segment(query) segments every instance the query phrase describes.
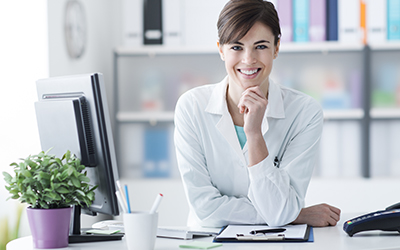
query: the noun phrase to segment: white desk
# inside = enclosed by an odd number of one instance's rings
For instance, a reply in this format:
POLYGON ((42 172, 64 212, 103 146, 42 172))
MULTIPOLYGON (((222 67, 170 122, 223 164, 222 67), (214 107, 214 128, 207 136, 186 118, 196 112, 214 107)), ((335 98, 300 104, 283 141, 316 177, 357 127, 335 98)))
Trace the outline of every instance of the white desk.
MULTIPOLYGON (((272 250, 300 250, 304 249, 319 250, 338 250, 342 249, 349 250, 388 249, 400 249, 400 234, 395 232, 381 232, 377 231, 360 233, 350 237, 342 230, 343 222, 355 216, 342 216, 342 219, 337 226, 333 227, 319 228, 314 228, 314 243, 224 243, 222 247, 215 248, 215 249, 240 250, 263 250, 267 249, 272 250)), ((92 243, 88 243, 70 244, 69 247, 62 249, 73 250, 111 250, 109 249, 127 250, 126 242, 124 240, 120 241, 116 241, 92 243)), ((173 250, 180 249, 179 245, 190 241, 160 238, 157 238, 156 243, 155 250, 173 250)), ((28 250, 33 249, 31 236, 16 239, 7 244, 6 250, 28 250)), ((204 238, 196 238, 196 240, 212 242, 213 237, 206 237, 204 238)))

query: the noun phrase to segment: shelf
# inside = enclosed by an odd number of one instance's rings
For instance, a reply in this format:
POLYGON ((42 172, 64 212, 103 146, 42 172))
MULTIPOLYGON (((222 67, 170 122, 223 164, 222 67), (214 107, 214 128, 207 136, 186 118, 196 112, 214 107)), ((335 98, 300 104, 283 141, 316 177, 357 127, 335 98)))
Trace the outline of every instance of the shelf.
MULTIPOLYGON (((174 122, 174 111, 159 111, 155 112, 151 111, 145 112, 137 111, 139 112, 119 112, 117 115, 117 120, 120 122, 130 123, 131 122, 148 122, 152 124, 159 122, 174 122)), ((329 119, 341 120, 358 119, 362 119, 364 115, 363 109, 353 109, 351 110, 324 110, 324 119, 331 120, 329 119)), ((400 117, 400 110, 399 115, 400 117)))
POLYGON ((118 112, 117 115, 117 120, 120 122, 148 122, 152 124, 156 124, 158 122, 173 122, 174 120, 174 112, 172 111, 148 111, 146 112, 140 111, 136 112, 118 112))
POLYGON ((173 55, 208 54, 213 54, 218 55, 218 49, 216 45, 215 48, 201 48, 195 47, 197 48, 183 47, 167 47, 160 45, 155 45, 153 46, 144 46, 132 48, 133 47, 117 47, 114 51, 117 55, 122 56, 131 56, 136 55, 134 56, 140 55, 144 56, 149 55, 147 56, 153 57, 157 55, 173 55))
MULTIPOLYGON (((157 55, 177 55, 200 54, 218 54, 218 49, 216 45, 214 48, 185 47, 168 47, 160 45, 150 45, 152 46, 130 47, 117 47, 114 51, 117 55, 121 56, 125 56, 140 55, 153 57, 157 55)), ((292 42, 288 43, 282 43, 280 48, 280 52, 284 53, 301 52, 318 52, 325 53, 337 51, 360 51, 364 48, 363 44, 352 43, 328 42, 313 42, 299 43, 292 42)))
POLYGON ((400 108, 372 108, 370 112, 370 115, 372 119, 395 119, 400 118, 400 108))
POLYGON ((371 49, 371 50, 376 51, 393 50, 400 50, 400 41, 389 41, 385 42, 372 44, 369 45, 371 49))
POLYGON ((357 119, 355 120, 362 119, 364 116, 364 111, 361 109, 351 109, 349 110, 324 110, 324 119, 329 120, 333 119, 336 120, 352 120, 357 119))
MULTIPOLYGON (((124 47, 124 46, 115 48, 114 52, 120 56, 145 55, 151 56, 162 55, 173 55, 208 54, 218 54, 218 50, 217 45, 213 48, 185 47, 168 47, 160 45, 149 46, 151 45, 132 48, 134 47, 124 47)), ((360 43, 347 43, 332 41, 328 41, 324 42, 297 42, 282 43, 280 47, 280 53, 313 52, 317 52, 326 53, 340 51, 362 51, 365 45, 360 43)), ((372 50, 400 50, 400 41, 389 41, 385 42, 368 44, 372 50)))
POLYGON ((318 52, 325 53, 339 51, 362 51, 364 47, 364 45, 360 43, 347 43, 332 41, 327 41, 325 42, 315 42, 297 43, 293 42, 289 43, 282 43, 280 47, 280 52, 284 53, 287 52, 318 52))

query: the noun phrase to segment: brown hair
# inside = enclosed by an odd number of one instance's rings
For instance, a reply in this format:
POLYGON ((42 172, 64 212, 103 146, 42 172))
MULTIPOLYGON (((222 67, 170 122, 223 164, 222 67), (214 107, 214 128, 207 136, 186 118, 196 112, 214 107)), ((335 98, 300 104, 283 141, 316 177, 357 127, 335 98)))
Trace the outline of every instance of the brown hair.
POLYGON ((269 27, 270 27, 275 38, 274 43, 276 47, 281 35, 278 15, 273 4, 270 2, 262 0, 230 0, 224 7, 221 12, 217 24, 219 41, 220 45, 236 42, 243 38, 256 22, 260 22, 269 27))

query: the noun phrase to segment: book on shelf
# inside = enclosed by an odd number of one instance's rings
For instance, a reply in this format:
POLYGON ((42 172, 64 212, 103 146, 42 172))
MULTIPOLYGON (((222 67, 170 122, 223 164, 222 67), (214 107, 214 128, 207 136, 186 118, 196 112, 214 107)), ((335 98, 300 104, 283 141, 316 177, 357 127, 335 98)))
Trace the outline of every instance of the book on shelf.
POLYGON ((318 170, 321 177, 336 177, 340 176, 347 177, 357 177, 361 169, 361 127, 358 121, 348 121, 344 122, 338 121, 330 121, 325 123, 321 140, 321 154, 319 168, 318 170))
POLYGON ((124 46, 129 47, 135 47, 143 45, 142 33, 143 29, 142 30, 143 24, 143 13, 142 9, 143 2, 135 0, 125 0, 122 2, 123 18, 123 42, 124 46))
POLYGON ((183 38, 182 25, 183 23, 182 18, 183 14, 182 9, 183 3, 182 5, 183 0, 162 0, 162 7, 163 29, 163 35, 164 39, 163 42, 165 46, 181 46, 183 43, 183 38))
POLYGON ((170 165, 170 155, 169 150, 170 146, 169 141, 169 132, 167 128, 159 127, 154 128, 152 127, 146 127, 144 135, 144 152, 143 175, 145 177, 169 177, 171 168, 170 165))
POLYGON ((349 89, 351 101, 351 105, 350 103, 351 108, 361 108, 362 104, 363 88, 363 83, 362 74, 360 71, 356 70, 352 70, 350 73, 349 80, 349 85, 350 83, 349 89))
POLYGON ((154 45, 158 44, 159 45, 163 44, 163 31, 162 4, 162 0, 144 0, 143 3, 143 43, 146 45, 154 45))
POLYGON ((368 31, 367 39, 368 43, 385 42, 387 38, 387 1, 379 0, 368 0, 366 8, 366 23, 368 31))
POLYGON ((175 226, 177 227, 158 227, 157 232, 157 237, 172 238, 178 239, 189 240, 193 239, 194 237, 205 236, 214 236, 218 234, 220 232, 221 228, 202 228, 204 227, 199 228, 185 227, 175 226))
POLYGON ((366 0, 360 0, 360 31, 361 41, 363 44, 367 44, 367 35, 366 18, 366 0))
POLYGON ((338 26, 339 24, 338 34, 339 42, 348 43, 361 43, 361 31, 360 22, 361 18, 360 13, 360 0, 338 0, 338 26))
POLYGON ((387 29, 388 34, 387 39, 390 40, 400 40, 400 0, 387 0, 387 12, 388 20, 387 18, 388 26, 388 31, 387 29))
POLYGON ((324 0, 323 1, 319 0, 309 0, 310 8, 309 35, 310 41, 314 42, 318 42, 325 41, 326 39, 326 27, 327 29, 326 22, 327 21, 326 14, 326 1, 324 0))
POLYGON ((199 1, 189 0, 185 0, 181 9, 183 12, 183 22, 182 26, 183 33, 184 45, 191 46, 200 46, 203 48, 215 48, 216 44, 218 38, 216 26, 218 19, 219 14, 222 9, 227 2, 227 0, 205 0, 199 1))
POLYGON ((284 42, 291 42, 293 39, 293 30, 292 9, 292 0, 279 0, 277 3, 277 11, 279 16, 281 29, 281 41, 284 42))
POLYGON ((309 0, 293 0, 293 30, 294 32, 293 37, 293 41, 298 42, 307 42, 310 40, 309 37, 309 27, 310 15, 309 0))
POLYGON ((327 18, 327 40, 330 41, 338 41, 338 0, 327 0, 327 8, 326 12, 327 18))

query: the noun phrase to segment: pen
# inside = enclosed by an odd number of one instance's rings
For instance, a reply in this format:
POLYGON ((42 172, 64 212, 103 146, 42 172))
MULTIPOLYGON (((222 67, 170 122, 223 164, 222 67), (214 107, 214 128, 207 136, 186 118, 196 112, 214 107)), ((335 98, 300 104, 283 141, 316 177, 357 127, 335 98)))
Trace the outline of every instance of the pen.
POLYGON ((151 214, 156 212, 163 196, 161 193, 159 193, 156 198, 150 211, 151 214))
POLYGON ((118 189, 124 205, 125 209, 127 209, 127 205, 126 198, 124 194, 124 192, 121 185, 119 180, 117 180, 116 183, 118 189))
POLYGON ((127 213, 131 213, 131 210, 129 198, 128 188, 127 185, 124 185, 125 190, 125 194, 127 205, 127 213))
POLYGON ((254 230, 250 231, 250 235, 251 234, 255 235, 253 234, 264 233, 280 233, 285 231, 287 229, 283 228, 273 228, 271 229, 266 229, 254 230))
POLYGON ((117 199, 124 213, 127 213, 127 208, 124 203, 121 193, 118 191, 114 192, 116 193, 117 199))

